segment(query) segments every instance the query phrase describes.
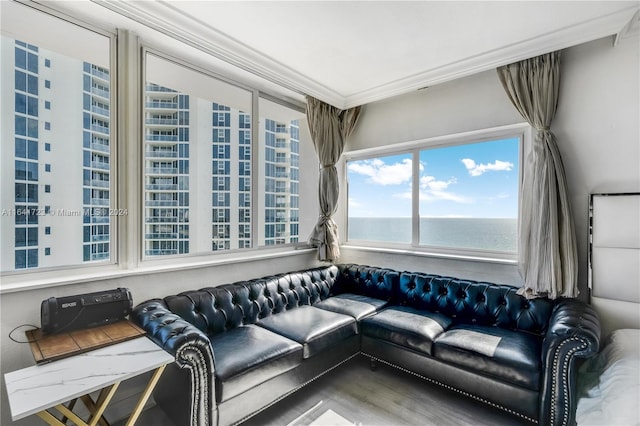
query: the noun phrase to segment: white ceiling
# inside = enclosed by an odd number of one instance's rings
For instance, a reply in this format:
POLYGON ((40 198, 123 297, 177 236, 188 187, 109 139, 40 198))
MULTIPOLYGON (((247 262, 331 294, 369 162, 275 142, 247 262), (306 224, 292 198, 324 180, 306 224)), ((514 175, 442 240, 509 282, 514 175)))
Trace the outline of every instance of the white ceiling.
POLYGON ((308 94, 341 108, 364 104, 482 71, 519 60, 608 36, 625 36, 632 22, 637 27, 640 1, 357 1, 204 1, 170 0, 158 1, 92 0, 97 4, 203 49, 222 60, 267 80, 302 94, 308 94))

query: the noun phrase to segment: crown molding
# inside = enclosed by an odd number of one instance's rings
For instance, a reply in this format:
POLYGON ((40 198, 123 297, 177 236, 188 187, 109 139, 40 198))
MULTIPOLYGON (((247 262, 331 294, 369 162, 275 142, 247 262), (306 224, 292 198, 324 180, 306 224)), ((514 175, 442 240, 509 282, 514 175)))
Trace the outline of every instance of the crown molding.
POLYGON ((640 6, 634 6, 606 15, 550 32, 537 37, 508 45, 394 81, 386 84, 353 94, 342 94, 292 69, 214 28, 205 22, 186 15, 178 8, 165 1, 143 2, 133 2, 125 0, 90 0, 95 3, 166 35, 199 49, 244 71, 303 95, 309 95, 342 109, 365 104, 408 93, 424 87, 435 85, 525 59, 605 37, 623 34, 628 24, 632 21, 640 6))
POLYGON ((527 40, 509 45, 414 75, 365 91, 346 96, 344 100, 344 109, 373 102, 418 90, 427 86, 431 86, 492 69, 546 53, 563 49, 573 46, 620 33, 633 19, 640 7, 631 7, 611 14, 570 26, 527 40))
POLYGON ((625 26, 616 34, 614 42, 614 46, 616 46, 625 39, 634 37, 638 37, 640 30, 640 7, 633 16, 625 26))
POLYGON ((345 99, 343 95, 295 71, 279 62, 217 30, 206 23, 186 15, 179 9, 165 1, 143 2, 134 2, 127 0, 90 0, 95 3, 136 22, 205 52, 242 70, 303 95, 310 95, 338 107, 343 107, 345 99))

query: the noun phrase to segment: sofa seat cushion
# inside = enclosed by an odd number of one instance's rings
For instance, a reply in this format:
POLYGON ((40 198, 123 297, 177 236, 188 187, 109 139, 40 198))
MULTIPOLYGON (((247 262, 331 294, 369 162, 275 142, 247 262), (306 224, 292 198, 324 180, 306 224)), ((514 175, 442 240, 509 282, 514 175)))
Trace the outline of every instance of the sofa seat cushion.
POLYGON ((321 309, 311 306, 300 306, 300 307, 263 318, 256 324, 299 343, 303 346, 303 358, 309 358, 326 349, 358 333, 355 319, 349 316, 321 309))
POLYGON ((458 325, 452 327, 435 340, 434 349, 434 356, 439 359, 485 376, 490 376, 537 391, 539 387, 541 368, 541 338, 529 333, 508 330, 497 327, 488 326, 458 325))
POLYGON ((223 402, 261 383, 296 367, 302 362, 302 345, 296 342, 257 326, 253 325, 247 325, 234 328, 225 332, 210 336, 214 356, 216 384, 216 402, 223 402))
POLYGON ((372 316, 365 318, 362 322, 362 334, 374 338, 391 342, 404 347, 426 354, 431 354, 433 341, 451 325, 451 319, 441 314, 434 313, 405 306, 395 306, 386 308, 372 316))
POLYGON ((366 296, 349 293, 342 294, 330 297, 321 302, 314 304, 313 306, 318 308, 351 316, 357 321, 361 320, 365 317, 374 313, 380 310, 387 305, 387 301, 366 296))

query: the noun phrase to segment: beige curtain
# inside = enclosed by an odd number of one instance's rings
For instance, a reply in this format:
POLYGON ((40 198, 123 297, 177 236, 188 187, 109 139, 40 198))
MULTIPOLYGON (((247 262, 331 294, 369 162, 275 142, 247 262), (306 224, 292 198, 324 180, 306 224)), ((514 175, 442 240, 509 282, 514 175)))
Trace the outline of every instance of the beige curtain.
POLYGON ((536 132, 532 149, 525 164, 519 235, 518 264, 524 284, 520 292, 530 297, 546 296, 552 298, 577 296, 577 249, 564 169, 555 136, 550 128, 557 107, 560 77, 560 52, 554 52, 498 68, 499 78, 508 96, 521 115, 533 126, 536 132))
POLYGON ((306 114, 313 143, 320 163, 319 196, 320 217, 309 239, 309 243, 318 249, 318 259, 324 261, 336 261, 340 255, 337 225, 332 218, 337 206, 339 187, 337 172, 335 165, 339 159, 343 151, 346 138, 350 135, 354 128, 360 113, 360 107, 343 110, 336 108, 307 95, 307 105, 306 114))

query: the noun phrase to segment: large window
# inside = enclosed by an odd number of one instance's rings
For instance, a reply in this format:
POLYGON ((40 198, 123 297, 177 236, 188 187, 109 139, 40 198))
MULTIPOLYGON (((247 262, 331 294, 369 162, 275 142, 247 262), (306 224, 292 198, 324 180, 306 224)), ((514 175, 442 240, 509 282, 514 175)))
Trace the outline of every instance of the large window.
POLYGON ((412 240, 412 204, 411 200, 412 164, 412 153, 401 154, 367 159, 349 161, 347 166, 348 174, 348 194, 349 202, 348 241, 359 240, 410 244, 412 240))
POLYGON ((259 104, 260 117, 259 142, 260 149, 259 164, 258 207, 260 220, 258 241, 260 245, 270 246, 298 242, 301 236, 304 241, 308 235, 300 235, 300 159, 300 124, 306 124, 306 119, 300 112, 289 109, 260 97, 259 104))
POLYGON ((1 217, 2 251, 1 268, 2 272, 109 262, 114 259, 112 185, 114 132, 111 127, 114 106, 111 69, 111 37, 76 25, 13 2, 3 2, 1 53, 2 116, 0 157, 2 173, 1 217))
MULTIPOLYGON (((305 241, 317 219, 317 163, 301 101, 281 98, 226 78, 209 69, 209 56, 192 45, 184 47, 185 60, 144 45, 124 28, 119 39, 117 33, 88 28, 89 24, 37 3, 2 2, 1 52, 1 138, 0 272, 20 287, 36 276, 46 280, 60 276, 55 269, 91 266, 70 274, 110 274, 116 269, 136 268, 143 260, 166 267, 169 256, 204 255, 216 256, 230 251, 282 247, 305 241), (140 89, 122 91, 122 96, 116 103, 117 81, 140 89), (143 61, 133 60, 141 48, 143 61), (115 106, 124 105, 118 115, 115 106)), ((176 259, 175 265, 191 261, 176 259)))
POLYGON ((258 96, 258 92, 220 79, 208 73, 157 53, 146 52, 144 97, 144 254, 148 258, 170 255, 195 254, 289 244, 299 242, 300 179, 299 168, 301 124, 306 124, 303 112, 258 96), (258 100, 256 109, 254 97, 258 100))
POLYGON ((432 146, 427 144, 415 145, 403 152, 371 157, 350 156, 347 165, 348 191, 348 240, 388 245, 404 245, 452 251, 471 251, 515 253, 517 249, 517 227, 522 133, 488 139, 456 141, 432 146))

